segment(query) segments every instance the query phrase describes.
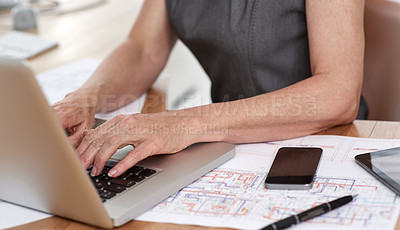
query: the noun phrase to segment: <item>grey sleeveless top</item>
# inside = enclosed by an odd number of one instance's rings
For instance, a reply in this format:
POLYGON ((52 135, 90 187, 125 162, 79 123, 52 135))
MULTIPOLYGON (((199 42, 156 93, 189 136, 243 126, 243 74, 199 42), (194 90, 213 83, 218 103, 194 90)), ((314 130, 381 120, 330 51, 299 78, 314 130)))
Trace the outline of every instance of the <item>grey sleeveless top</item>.
MULTIPOLYGON (((212 83, 211 95, 214 102, 219 102, 235 100, 250 97, 280 89, 310 77, 311 73, 305 9, 305 0, 195 0, 166 0, 169 20, 172 27, 178 37, 194 54, 210 78, 212 83)), ((366 102, 362 99, 358 118, 366 118, 367 110, 366 102)))

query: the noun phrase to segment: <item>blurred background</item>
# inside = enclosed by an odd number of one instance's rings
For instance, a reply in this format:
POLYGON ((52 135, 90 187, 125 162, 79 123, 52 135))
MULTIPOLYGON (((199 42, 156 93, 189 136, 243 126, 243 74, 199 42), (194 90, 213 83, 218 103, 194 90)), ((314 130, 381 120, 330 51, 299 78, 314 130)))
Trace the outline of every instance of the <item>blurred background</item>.
POLYGON ((400 1, 376 0, 366 0, 365 19, 366 48, 365 53, 364 80, 363 93, 369 105, 370 111, 368 119, 379 120, 391 120, 400 121, 400 27, 400 1))

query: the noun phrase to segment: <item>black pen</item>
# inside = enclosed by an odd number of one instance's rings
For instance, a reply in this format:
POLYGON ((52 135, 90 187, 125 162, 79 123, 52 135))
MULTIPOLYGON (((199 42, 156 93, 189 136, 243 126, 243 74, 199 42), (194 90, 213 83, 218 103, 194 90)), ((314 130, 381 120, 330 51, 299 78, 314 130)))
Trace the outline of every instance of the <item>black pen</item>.
POLYGON ((295 225, 308 220, 326 213, 331 211, 344 205, 350 202, 356 197, 359 195, 349 195, 337 199, 327 203, 324 203, 315 207, 300 213, 281 220, 265 227, 260 230, 278 230, 287 228, 293 225, 295 225))

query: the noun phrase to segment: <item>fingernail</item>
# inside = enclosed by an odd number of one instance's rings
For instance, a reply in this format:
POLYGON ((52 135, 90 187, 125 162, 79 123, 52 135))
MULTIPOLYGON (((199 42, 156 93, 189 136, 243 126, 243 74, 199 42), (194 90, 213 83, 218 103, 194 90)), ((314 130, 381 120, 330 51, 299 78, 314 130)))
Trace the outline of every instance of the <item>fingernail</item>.
POLYGON ((91 172, 91 176, 93 176, 91 177, 96 176, 97 170, 96 166, 93 166, 91 172))
POLYGON ((108 176, 113 177, 117 174, 117 170, 114 168, 113 168, 108 172, 108 176))

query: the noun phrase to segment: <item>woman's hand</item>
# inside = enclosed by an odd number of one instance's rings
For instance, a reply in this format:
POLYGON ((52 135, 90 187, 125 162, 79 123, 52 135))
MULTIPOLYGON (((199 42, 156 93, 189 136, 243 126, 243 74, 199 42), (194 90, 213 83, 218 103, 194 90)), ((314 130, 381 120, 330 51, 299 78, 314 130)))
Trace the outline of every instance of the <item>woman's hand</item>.
POLYGON ((95 120, 94 116, 96 112, 96 107, 97 101, 87 96, 81 95, 74 93, 72 93, 67 95, 64 99, 57 103, 52 106, 55 111, 57 117, 60 121, 62 125, 67 132, 71 143, 75 149, 79 145, 83 137, 83 131, 89 129, 93 128, 95 120))
POLYGON ((158 154, 175 153, 198 141, 197 132, 195 132, 197 126, 194 121, 194 117, 188 117, 178 116, 171 112, 164 112, 166 113, 127 115, 120 115, 112 119, 93 130, 89 130, 85 131, 85 136, 76 151, 77 151, 85 168, 87 168, 93 163, 91 175, 95 176, 100 174, 104 167, 107 160, 120 148, 131 145, 135 148, 127 154, 125 158, 118 163, 114 168, 109 171, 110 176, 115 177, 120 175, 140 161, 150 156, 158 154))

